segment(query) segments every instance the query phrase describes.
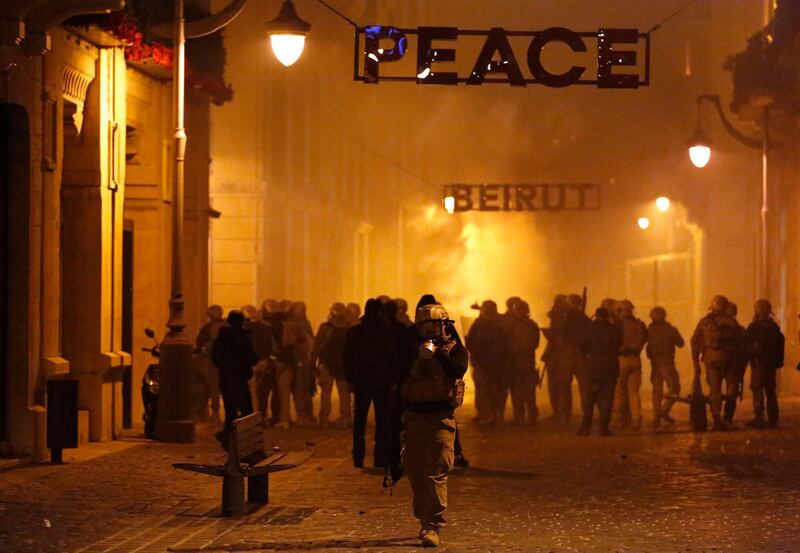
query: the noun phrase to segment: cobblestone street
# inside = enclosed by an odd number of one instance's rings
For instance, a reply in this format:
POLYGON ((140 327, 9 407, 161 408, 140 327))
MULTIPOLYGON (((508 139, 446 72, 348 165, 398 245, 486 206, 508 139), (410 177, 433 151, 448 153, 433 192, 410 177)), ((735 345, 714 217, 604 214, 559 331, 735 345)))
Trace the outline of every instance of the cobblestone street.
MULTIPOLYGON (((675 407, 681 420, 672 433, 621 433, 611 438, 581 438, 547 421, 536 427, 486 427, 469 424, 470 411, 460 412, 463 447, 473 466, 453 473, 451 480, 450 526, 443 531, 444 552, 569 551, 697 552, 704 551, 800 551, 800 401, 785 401, 782 430, 695 434, 688 431, 686 407, 675 407)), ((66 551, 178 551, 410 551, 419 550, 407 481, 402 480, 392 495, 382 493, 380 471, 352 469, 349 457, 349 432, 344 429, 268 431, 269 442, 286 450, 314 448, 317 454, 300 468, 272 476, 270 504, 240 519, 223 519, 217 514, 222 479, 174 470, 169 464, 180 461, 221 461, 223 456, 212 436, 213 427, 201 426, 198 443, 192 446, 120 441, 118 450, 90 460, 77 460, 63 466, 31 466, 0 473, 0 531, 3 551, 59 552, 66 551)), ((740 429, 748 415, 746 402, 738 420, 740 429)))

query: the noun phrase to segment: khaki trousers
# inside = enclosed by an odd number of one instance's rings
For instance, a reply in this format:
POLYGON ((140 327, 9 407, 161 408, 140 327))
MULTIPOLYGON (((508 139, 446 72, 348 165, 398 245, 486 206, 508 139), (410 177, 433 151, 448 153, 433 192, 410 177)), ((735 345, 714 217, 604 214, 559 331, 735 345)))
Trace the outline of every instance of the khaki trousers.
POLYGON ((266 411, 266 404, 265 406, 266 397, 262 397, 262 391, 260 384, 268 367, 268 361, 265 359, 261 359, 253 368, 253 377, 248 382, 248 384, 251 396, 251 402, 253 406, 263 417, 266 411))
POLYGON ((721 363, 712 363, 703 361, 706 373, 706 380, 709 387, 709 400, 712 416, 715 423, 719 423, 722 419, 721 415, 722 405, 723 385, 725 378, 725 366, 721 363))
POLYGON ((651 360, 652 402, 655 422, 661 419, 662 414, 668 414, 676 401, 673 397, 663 401, 663 387, 666 382, 668 391, 671 396, 677 396, 680 392, 680 382, 673 358, 656 358, 651 360))
POLYGON ((319 414, 320 422, 328 421, 332 410, 331 399, 334 382, 339 396, 339 406, 340 420, 345 423, 351 422, 351 392, 348 384, 343 377, 335 377, 325 364, 321 364, 318 381, 321 391, 321 402, 319 414))
POLYGON ((642 366, 640 357, 618 356, 620 372, 616 387, 613 405, 613 417, 616 424, 623 427, 628 426, 635 428, 641 428, 641 405, 640 390, 642 379, 642 366))
POLYGON ((447 477, 453 466, 456 425, 452 412, 424 414, 406 411, 403 416, 405 435, 405 446, 402 457, 404 468, 413 491, 413 508, 415 516, 424 527, 439 527, 446 523, 444 515, 447 505, 447 477))
POLYGON ((280 423, 291 423, 291 401, 292 383, 294 375, 294 370, 283 365, 278 368, 278 377, 277 382, 278 394, 280 402, 280 423))

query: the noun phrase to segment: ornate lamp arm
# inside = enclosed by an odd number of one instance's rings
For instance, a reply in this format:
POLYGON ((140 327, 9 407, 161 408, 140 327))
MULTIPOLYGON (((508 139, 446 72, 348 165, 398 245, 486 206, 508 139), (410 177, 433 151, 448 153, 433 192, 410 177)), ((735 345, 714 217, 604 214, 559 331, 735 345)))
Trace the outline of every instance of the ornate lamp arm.
POLYGON ((697 97, 698 111, 698 115, 700 105, 703 101, 707 101, 715 106, 724 127, 728 133, 730 135, 739 142, 744 145, 751 148, 759 149, 763 149, 763 140, 750 137, 744 134, 734 127, 725 114, 722 108, 719 95, 704 94, 697 97))
MULTIPOLYGON (((202 19, 185 23, 185 36, 187 39, 205 36, 213 33, 229 24, 242 12, 247 0, 233 0, 219 12, 210 15, 202 19)), ((153 34, 162 38, 169 39, 173 39, 174 24, 170 22, 152 26, 150 30, 153 34)))

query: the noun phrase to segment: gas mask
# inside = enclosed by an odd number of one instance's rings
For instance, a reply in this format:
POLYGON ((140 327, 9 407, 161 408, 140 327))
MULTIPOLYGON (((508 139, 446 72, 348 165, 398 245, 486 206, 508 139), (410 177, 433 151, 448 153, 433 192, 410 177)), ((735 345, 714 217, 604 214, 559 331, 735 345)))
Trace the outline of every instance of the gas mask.
POLYGON ((419 358, 427 360, 432 359, 437 349, 444 347, 449 343, 449 334, 447 331, 447 325, 452 322, 446 310, 439 304, 431 304, 420 307, 417 311, 415 319, 418 329, 421 342, 419 352, 419 358))

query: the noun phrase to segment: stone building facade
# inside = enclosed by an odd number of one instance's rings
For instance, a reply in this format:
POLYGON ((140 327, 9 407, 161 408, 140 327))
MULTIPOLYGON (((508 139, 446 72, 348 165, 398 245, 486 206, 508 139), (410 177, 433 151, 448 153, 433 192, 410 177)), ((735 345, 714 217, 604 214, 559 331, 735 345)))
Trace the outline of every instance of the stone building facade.
MULTIPOLYGON (((81 436, 94 442, 120 438, 125 428, 141 424, 141 378, 151 358, 141 348, 151 344, 142 331, 148 326, 163 336, 168 311, 172 178, 172 112, 170 75, 143 64, 126 63, 123 43, 100 29, 56 25, 46 29, 45 48, 33 52, 9 41, 3 45, 2 136, 3 208, 8 216, 2 237, 4 272, 3 352, 0 383, 0 453, 46 456, 47 380, 63 378, 78 379, 81 436)), ((184 249, 187 332, 194 333, 205 316, 207 282, 209 101, 206 97, 191 93, 187 95, 188 147, 184 249)))

